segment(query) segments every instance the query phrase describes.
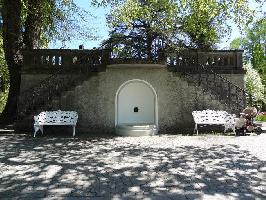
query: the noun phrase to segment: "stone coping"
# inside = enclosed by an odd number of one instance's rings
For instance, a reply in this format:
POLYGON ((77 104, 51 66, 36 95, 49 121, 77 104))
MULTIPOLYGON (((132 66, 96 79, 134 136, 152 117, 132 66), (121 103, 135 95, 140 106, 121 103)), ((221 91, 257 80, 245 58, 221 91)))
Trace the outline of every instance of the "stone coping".
POLYGON ((168 66, 161 64, 110 64, 112 65, 107 65, 107 68, 145 68, 149 69, 160 68, 165 68, 168 66))

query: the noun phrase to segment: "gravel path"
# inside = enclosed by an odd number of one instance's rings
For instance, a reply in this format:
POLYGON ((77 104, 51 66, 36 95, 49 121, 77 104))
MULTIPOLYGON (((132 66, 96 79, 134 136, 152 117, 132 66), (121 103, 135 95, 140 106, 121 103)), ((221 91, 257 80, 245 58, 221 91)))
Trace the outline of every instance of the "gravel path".
POLYGON ((227 136, 172 136, 132 137, 97 138, 52 138, 47 137, 33 138, 21 136, 0 136, 0 199, 91 199, 95 200, 112 199, 213 199, 266 199, 266 134, 241 137, 227 136))

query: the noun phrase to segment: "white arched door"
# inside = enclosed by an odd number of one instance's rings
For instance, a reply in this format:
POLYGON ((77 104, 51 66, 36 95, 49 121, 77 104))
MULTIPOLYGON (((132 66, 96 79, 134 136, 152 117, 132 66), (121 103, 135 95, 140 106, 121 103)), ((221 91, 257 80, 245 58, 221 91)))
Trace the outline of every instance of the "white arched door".
POLYGON ((156 93, 154 89, 150 84, 145 81, 136 79, 125 82, 121 85, 116 94, 116 125, 119 124, 154 124, 158 126, 157 98, 156 93))

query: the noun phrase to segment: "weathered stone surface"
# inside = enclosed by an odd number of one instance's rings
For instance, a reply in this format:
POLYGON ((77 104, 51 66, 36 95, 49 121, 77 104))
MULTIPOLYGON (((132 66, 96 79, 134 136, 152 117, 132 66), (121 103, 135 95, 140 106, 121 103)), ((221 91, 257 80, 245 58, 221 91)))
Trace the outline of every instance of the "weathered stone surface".
MULTIPOLYGON (((191 113, 195 110, 210 109, 220 109, 230 111, 224 104, 216 99, 208 92, 203 92, 202 88, 195 87, 195 85, 189 83, 184 79, 173 73, 168 71, 165 65, 143 64, 125 64, 121 65, 113 65, 107 66, 106 72, 100 72, 96 75, 92 76, 88 76, 88 79, 68 91, 62 93, 60 98, 52 102, 52 110, 73 110, 78 112, 79 116, 77 129, 81 132, 87 132, 87 131, 103 133, 113 133, 115 128, 115 97, 119 87, 126 81, 134 79, 141 79, 151 84, 157 93, 158 99, 158 111, 159 133, 168 133, 183 129, 192 128, 194 124, 191 113)), ((34 85, 49 75, 39 74, 22 74, 22 82, 21 91, 34 85)), ((237 74, 231 75, 225 74, 226 78, 243 88, 243 74, 237 74)), ((62 73, 61 78, 65 77, 62 73)), ((75 76, 79 76, 77 73, 75 76)))
MULTIPOLYGON (((158 96, 159 130, 160 133, 173 132, 181 128, 193 127, 193 122, 191 113, 193 110, 208 109, 228 109, 218 101, 209 96, 209 93, 203 93, 203 91, 193 85, 189 85, 186 81, 170 72, 165 67, 158 65, 135 65, 126 66, 124 65, 114 65, 108 67, 106 72, 102 72, 86 81, 82 85, 75 88, 74 93, 70 98, 73 104, 67 107, 69 110, 71 107, 79 113, 79 130, 89 130, 101 132, 113 132, 115 127, 115 96, 119 87, 128 80, 137 79, 145 80, 153 86, 158 96)), ((64 97, 61 101, 65 102, 64 97)))
POLYGON ((227 79, 231 82, 243 89, 244 89, 244 75, 242 74, 222 74, 220 75, 227 79))

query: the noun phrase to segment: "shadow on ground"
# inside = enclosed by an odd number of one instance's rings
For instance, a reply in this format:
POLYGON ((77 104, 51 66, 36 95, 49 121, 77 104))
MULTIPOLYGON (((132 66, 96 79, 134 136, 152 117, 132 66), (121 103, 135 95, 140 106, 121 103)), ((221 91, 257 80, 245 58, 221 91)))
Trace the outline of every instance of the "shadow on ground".
POLYGON ((187 199, 265 199, 266 195, 266 163, 253 156, 247 151, 240 150, 237 145, 213 145, 205 147, 185 145, 164 147, 149 145, 141 145, 141 143, 130 143, 128 139, 119 138, 93 138, 89 139, 57 138, 36 138, 0 136, 0 197, 4 199, 36 199, 40 198, 59 199, 137 199, 187 199))

